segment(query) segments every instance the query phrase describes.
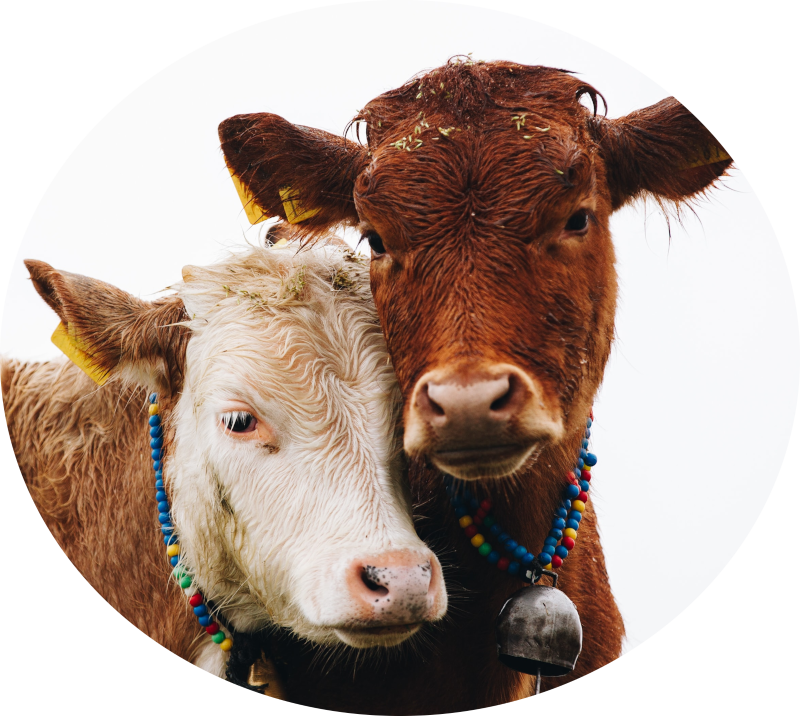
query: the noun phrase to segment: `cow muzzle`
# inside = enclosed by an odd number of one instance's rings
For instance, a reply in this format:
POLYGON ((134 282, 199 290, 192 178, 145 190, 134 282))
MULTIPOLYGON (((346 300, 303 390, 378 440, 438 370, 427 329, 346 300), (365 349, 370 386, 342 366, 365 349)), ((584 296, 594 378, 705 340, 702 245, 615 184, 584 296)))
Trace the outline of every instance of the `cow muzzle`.
POLYGON ((459 367, 433 370, 422 376, 415 386, 407 409, 404 446, 408 454, 426 458, 442 471, 462 479, 472 479, 507 476, 518 470, 547 444, 560 440, 564 431, 561 413, 555 401, 549 401, 541 384, 518 368, 508 364, 493 364, 479 369, 459 367))

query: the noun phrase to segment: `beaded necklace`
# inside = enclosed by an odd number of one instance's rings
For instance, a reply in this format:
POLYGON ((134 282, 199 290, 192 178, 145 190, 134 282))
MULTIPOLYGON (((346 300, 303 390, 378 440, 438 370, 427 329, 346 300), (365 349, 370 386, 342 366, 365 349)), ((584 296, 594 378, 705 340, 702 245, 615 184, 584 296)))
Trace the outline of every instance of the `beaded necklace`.
POLYGON ((592 468, 597 462, 597 457, 588 451, 593 416, 590 412, 575 469, 566 472, 566 483, 563 502, 556 509, 548 536, 540 553, 536 556, 506 533, 491 513, 492 505, 490 500, 479 501, 465 484, 448 475, 444 476, 446 490, 460 525, 480 555, 492 564, 527 583, 536 583, 545 571, 553 575, 572 550, 588 499, 592 468), (509 556, 501 556, 504 550, 509 556))
POLYGON ((161 530, 169 559, 174 569, 172 575, 186 595, 195 615, 198 619, 199 623, 211 637, 212 641, 218 645, 225 653, 233 647, 233 640, 209 613, 208 607, 201 592, 194 584, 192 578, 180 564, 181 558, 180 544, 174 531, 168 499, 164 488, 162 467, 163 447, 163 431, 156 392, 149 395, 149 418, 151 455, 156 479, 155 484, 161 530))

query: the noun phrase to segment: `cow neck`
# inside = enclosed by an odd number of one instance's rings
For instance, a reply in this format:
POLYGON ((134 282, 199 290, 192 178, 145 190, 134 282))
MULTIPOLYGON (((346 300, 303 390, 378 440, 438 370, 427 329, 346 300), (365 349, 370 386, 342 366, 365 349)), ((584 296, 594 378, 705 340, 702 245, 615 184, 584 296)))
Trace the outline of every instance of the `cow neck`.
POLYGON ((250 635, 235 631, 210 600, 206 599, 195 583, 182 556, 180 545, 172 520, 170 507, 163 480, 164 437, 160 407, 156 392, 149 396, 148 420, 150 432, 150 446, 156 480, 155 484, 161 530, 168 557, 173 568, 173 577, 186 595, 196 617, 211 639, 224 652, 229 652, 226 667, 226 680, 253 691, 263 693, 263 686, 250 684, 248 679, 252 665, 266 653, 268 659, 269 642, 262 634, 250 635))
POLYGON ((590 412, 581 441, 581 446, 573 467, 565 473, 565 484, 553 515, 550 530, 541 549, 536 553, 530 551, 505 530, 493 513, 494 503, 489 499, 480 500, 465 482, 446 475, 444 480, 446 491, 459 522, 471 544, 486 561, 500 570, 517 577, 527 584, 537 583, 544 573, 553 577, 575 545, 577 534, 588 500, 592 468, 597 462, 596 455, 588 451, 593 417, 590 412))

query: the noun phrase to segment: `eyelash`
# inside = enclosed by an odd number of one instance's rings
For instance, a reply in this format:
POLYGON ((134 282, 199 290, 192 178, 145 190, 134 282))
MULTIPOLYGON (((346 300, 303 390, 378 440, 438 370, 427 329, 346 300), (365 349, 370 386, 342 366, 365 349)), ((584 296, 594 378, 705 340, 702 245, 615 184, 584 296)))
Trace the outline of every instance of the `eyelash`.
POLYGON ((244 433, 254 431, 256 420, 254 416, 248 412, 244 411, 232 411, 221 414, 221 422, 226 430, 233 433, 244 433))

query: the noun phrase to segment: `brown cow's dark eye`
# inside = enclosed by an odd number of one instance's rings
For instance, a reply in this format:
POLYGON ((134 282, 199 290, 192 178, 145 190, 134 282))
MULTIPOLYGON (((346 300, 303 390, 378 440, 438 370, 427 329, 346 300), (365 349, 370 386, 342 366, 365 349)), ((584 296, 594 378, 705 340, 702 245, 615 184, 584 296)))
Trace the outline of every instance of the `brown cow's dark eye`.
POLYGON ((571 232, 577 232, 579 233, 584 232, 588 229, 589 217, 587 210, 580 210, 572 215, 567 222, 565 226, 565 230, 571 232))
POLYGON ((380 236, 373 230, 368 230, 362 236, 362 240, 366 238, 375 256, 380 256, 386 253, 386 249, 380 236))

